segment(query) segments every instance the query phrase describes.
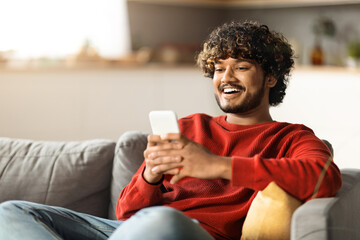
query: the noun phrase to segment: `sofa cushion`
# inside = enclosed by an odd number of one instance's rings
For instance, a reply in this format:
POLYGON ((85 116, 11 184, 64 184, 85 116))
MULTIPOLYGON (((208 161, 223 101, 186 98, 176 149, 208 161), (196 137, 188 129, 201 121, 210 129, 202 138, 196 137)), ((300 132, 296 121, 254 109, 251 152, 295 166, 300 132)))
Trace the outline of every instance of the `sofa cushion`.
POLYGON ((114 153, 115 143, 107 140, 94 140, 78 142, 54 142, 36 141, 4 138, 0 138, 0 202, 8 200, 26 200, 49 205, 62 206, 77 211, 91 214, 96 216, 107 217, 109 198, 109 190, 113 157, 114 153))
POLYGON ((123 188, 130 182, 133 175, 138 169, 144 160, 143 152, 146 148, 147 142, 147 134, 142 133, 137 131, 130 131, 123 134, 119 139, 115 148, 115 154, 114 158, 113 167, 111 189, 111 197, 109 209, 109 219, 116 219, 116 213, 115 215, 117 201, 120 193, 123 188))
POLYGON ((274 239, 279 240, 283 240, 290 239, 291 218, 294 212, 302 203, 280 188, 275 182, 271 182, 264 190, 258 192, 252 203, 244 222, 242 232, 241 240, 270 240, 274 239))

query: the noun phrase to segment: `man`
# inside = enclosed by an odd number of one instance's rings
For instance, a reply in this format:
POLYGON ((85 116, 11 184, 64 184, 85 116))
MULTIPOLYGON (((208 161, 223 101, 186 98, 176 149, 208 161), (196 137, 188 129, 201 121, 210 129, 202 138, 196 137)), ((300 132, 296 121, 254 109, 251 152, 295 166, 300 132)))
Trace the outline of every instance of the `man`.
MULTIPOLYGON (((167 239, 240 239, 243 222, 257 191, 263 190, 270 182, 274 182, 292 196, 302 201, 311 199, 318 178, 331 154, 325 144, 315 136, 310 129, 302 125, 284 123, 273 121, 269 111, 270 104, 274 106, 280 103, 285 95, 286 83, 293 64, 293 53, 290 46, 280 34, 270 31, 266 26, 251 22, 238 23, 233 22, 214 29, 198 57, 198 63, 206 76, 213 79, 214 93, 219 106, 227 115, 214 117, 203 114, 195 114, 179 120, 181 134, 149 135, 147 148, 144 153, 145 161, 128 185, 121 192, 116 211, 119 221, 105 220, 63 209, 22 202, 10 202, 0 205, 0 225, 10 227, 10 230, 0 230, 0 239, 15 239, 15 229, 21 229, 23 239, 105 239, 110 236, 110 239, 167 239), (21 222, 23 225, 9 226, 8 221, 21 222)), ((318 193, 318 197, 334 196, 341 185, 341 179, 339 171, 335 164, 331 163, 327 170, 318 193)))
MULTIPOLYGON (((280 103, 284 97, 288 75, 293 65, 293 53, 290 46, 280 34, 270 31, 266 26, 248 22, 242 24, 233 22, 222 26, 214 30, 204 45, 203 51, 198 55, 198 63, 206 76, 212 78, 216 100, 226 116, 212 117, 202 114, 195 114, 179 120, 182 135, 172 134, 161 136, 149 135, 148 146, 144 154, 145 162, 128 186, 123 190, 118 201, 117 214, 119 219, 125 220, 139 210, 154 205, 168 206, 179 210, 192 219, 196 219, 215 239, 240 239, 243 222, 250 205, 257 191, 262 190, 273 181, 291 195, 302 201, 310 199, 321 171, 329 157, 330 153, 326 146, 305 126, 272 121, 269 109, 270 105, 274 106, 280 103)), ((332 163, 327 172, 318 194, 319 197, 333 196, 342 184, 338 168, 332 163)))

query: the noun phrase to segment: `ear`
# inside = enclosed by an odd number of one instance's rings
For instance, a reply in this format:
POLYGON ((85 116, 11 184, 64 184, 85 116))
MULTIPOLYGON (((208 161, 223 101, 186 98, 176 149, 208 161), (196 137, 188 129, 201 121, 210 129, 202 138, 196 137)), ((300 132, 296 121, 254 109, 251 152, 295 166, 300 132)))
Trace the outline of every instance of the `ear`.
POLYGON ((277 82, 277 79, 273 76, 271 75, 267 75, 265 79, 266 83, 266 85, 270 88, 271 88, 275 86, 277 82))

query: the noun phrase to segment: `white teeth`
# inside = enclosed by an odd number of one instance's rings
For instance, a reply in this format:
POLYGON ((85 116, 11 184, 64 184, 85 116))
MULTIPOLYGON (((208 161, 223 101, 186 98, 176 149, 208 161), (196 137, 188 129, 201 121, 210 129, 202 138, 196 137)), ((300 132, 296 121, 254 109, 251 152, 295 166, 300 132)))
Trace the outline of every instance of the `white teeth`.
POLYGON ((239 92, 241 90, 234 88, 226 88, 222 91, 224 91, 224 93, 239 92))

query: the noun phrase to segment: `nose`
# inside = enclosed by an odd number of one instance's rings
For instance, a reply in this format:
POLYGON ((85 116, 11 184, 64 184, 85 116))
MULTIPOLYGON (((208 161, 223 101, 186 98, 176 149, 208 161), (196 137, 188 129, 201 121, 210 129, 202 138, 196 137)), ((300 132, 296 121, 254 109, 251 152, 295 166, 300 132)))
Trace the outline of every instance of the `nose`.
POLYGON ((225 70, 224 74, 222 75, 221 82, 224 83, 229 83, 233 81, 234 81, 234 76, 232 68, 229 65, 225 70))

